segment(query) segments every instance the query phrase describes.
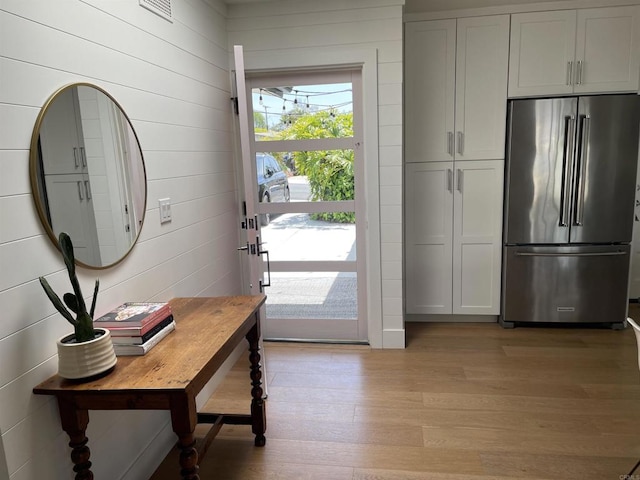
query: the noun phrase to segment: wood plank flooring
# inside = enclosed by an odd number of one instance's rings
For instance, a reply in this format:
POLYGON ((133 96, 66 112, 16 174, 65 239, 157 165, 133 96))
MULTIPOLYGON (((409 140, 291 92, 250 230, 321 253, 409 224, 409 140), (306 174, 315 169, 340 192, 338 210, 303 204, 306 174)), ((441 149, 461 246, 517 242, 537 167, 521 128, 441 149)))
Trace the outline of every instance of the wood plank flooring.
MULTIPOLYGON (((510 480, 621 479, 640 459, 640 375, 634 332, 576 328, 518 328, 506 331, 496 324, 412 324, 407 324, 407 350, 373 350, 363 346, 265 343, 269 396, 267 402, 267 443, 265 448, 255 448, 249 426, 224 426, 200 463, 200 475, 203 480, 510 480)), ((206 405, 206 410, 248 412, 249 398, 248 360, 241 359, 206 405)), ((151 480, 179 479, 175 450, 164 461, 151 480)), ((629 315, 640 319, 640 309, 633 307, 629 315)))

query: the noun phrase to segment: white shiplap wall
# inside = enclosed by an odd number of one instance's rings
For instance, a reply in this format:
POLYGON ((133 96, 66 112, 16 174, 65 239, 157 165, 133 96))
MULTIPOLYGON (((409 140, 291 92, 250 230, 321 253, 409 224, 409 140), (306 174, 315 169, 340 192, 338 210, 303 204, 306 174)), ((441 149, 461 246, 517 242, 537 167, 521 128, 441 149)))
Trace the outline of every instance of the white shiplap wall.
MULTIPOLYGON (((368 58, 371 51, 375 64, 374 89, 368 89, 365 78, 364 105, 373 105, 373 111, 365 109, 365 123, 375 130, 376 142, 372 144, 365 139, 365 155, 368 199, 375 199, 375 206, 370 201, 367 207, 369 231, 368 279, 370 283, 368 300, 369 336, 372 346, 393 348, 404 347, 404 327, 402 313, 402 44, 402 6, 405 0, 336 0, 312 1, 287 0, 233 5, 229 7, 228 31, 230 45, 243 45, 246 70, 339 64, 344 59, 368 58), (378 231, 372 232, 372 226, 378 231)), ((370 71, 372 65, 364 65, 370 71)))
MULTIPOLYGON (((174 0, 172 24, 138 5, 138 1, 74 0, 1 0, 0 7, 0 328, 0 456, 0 479, 24 480, 72 478, 67 435, 61 431, 55 401, 48 397, 32 395, 31 388, 57 371, 55 340, 71 329, 47 300, 36 278, 45 274, 56 291, 69 291, 68 280, 61 258, 43 232, 34 209, 28 180, 28 151, 31 133, 39 110, 51 93, 65 84, 78 81, 94 83, 105 89, 123 106, 137 131, 146 163, 148 182, 147 213, 139 241, 128 258, 114 268, 98 271, 80 269, 80 279, 87 295, 96 276, 102 281, 96 313, 102 313, 126 300, 165 300, 178 296, 239 294, 240 272, 236 250, 238 215, 233 147, 225 5, 217 0, 174 0), (173 222, 160 225, 157 202, 162 197, 171 197, 173 222)), ((96 479, 147 479, 175 441, 166 412, 91 412, 88 434, 96 479)))

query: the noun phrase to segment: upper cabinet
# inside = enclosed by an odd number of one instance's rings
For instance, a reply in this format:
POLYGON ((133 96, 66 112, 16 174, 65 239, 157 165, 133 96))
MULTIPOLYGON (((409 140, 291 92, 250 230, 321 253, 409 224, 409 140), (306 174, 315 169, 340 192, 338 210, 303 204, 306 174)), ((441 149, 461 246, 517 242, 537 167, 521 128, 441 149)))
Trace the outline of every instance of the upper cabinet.
POLYGON ((504 159, 505 126, 509 47, 509 15, 497 15, 493 16, 407 23, 405 33, 405 158, 407 162, 495 159, 504 159))
POLYGON ((637 91, 639 87, 640 63, 640 6, 619 7, 513 14, 511 20, 511 37, 509 79, 509 97, 590 93, 637 91))

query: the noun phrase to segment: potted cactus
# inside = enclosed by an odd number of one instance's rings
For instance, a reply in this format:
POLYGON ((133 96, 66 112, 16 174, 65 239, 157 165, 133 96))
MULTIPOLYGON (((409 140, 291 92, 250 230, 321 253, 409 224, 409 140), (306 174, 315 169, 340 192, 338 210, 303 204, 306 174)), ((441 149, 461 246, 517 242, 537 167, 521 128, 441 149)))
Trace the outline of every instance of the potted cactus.
POLYGON ((65 293, 62 301, 43 276, 38 278, 46 294, 55 307, 70 324, 74 325, 74 333, 63 336, 57 341, 58 353, 58 373, 61 377, 69 379, 83 379, 104 373, 113 367, 117 362, 109 330, 102 328, 94 328, 93 319, 99 286, 99 279, 95 284, 91 307, 88 312, 75 270, 75 259, 72 241, 67 233, 61 232, 58 241, 74 293, 65 293))

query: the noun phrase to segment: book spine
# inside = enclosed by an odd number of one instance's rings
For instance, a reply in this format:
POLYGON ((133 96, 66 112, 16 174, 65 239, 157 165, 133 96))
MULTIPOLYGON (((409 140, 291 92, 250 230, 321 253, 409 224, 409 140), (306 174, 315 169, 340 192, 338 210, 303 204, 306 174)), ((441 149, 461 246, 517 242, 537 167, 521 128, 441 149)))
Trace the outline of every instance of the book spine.
POLYGON ((116 355, 145 355, 149 350, 155 346, 172 331, 175 330, 175 321, 172 321, 157 334, 144 344, 138 345, 114 345, 114 348, 116 355))
POLYGON ((133 345, 145 343, 147 341, 159 332, 166 326, 174 321, 172 313, 170 315, 154 325, 150 329, 144 333, 139 334, 121 335, 112 335, 112 340, 114 345, 119 344, 133 345))
POLYGON ((165 318, 172 313, 170 305, 166 304, 146 317, 141 321, 141 326, 144 326, 157 320, 165 318))

